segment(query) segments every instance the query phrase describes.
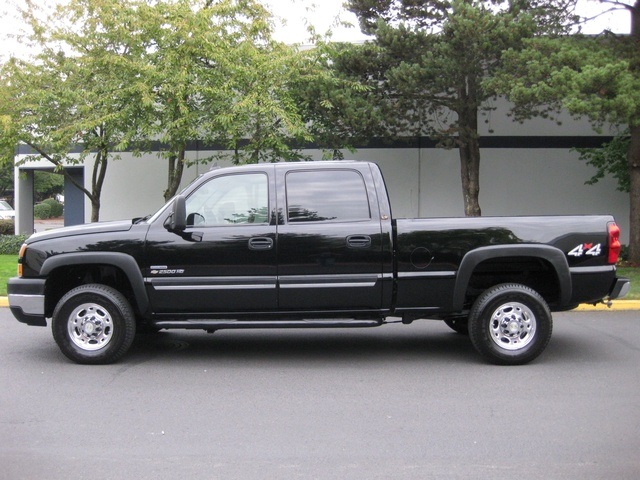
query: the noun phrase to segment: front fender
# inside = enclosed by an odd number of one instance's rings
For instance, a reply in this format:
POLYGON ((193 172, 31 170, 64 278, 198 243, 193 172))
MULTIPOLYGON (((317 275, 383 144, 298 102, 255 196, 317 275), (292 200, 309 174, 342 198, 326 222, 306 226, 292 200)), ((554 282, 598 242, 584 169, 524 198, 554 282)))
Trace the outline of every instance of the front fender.
POLYGON ((454 288, 453 307, 454 311, 462 310, 468 285, 472 275, 478 265, 485 261, 498 258, 521 257, 540 258, 550 263, 554 269, 557 276, 560 290, 559 297, 561 305, 569 304, 572 293, 572 282, 568 263, 564 252, 554 247, 547 245, 519 245, 506 245, 483 247, 474 250, 466 254, 463 258, 458 271, 454 288))
POLYGON ((146 290, 144 286, 144 280, 139 267, 134 258, 129 255, 118 252, 74 252, 76 253, 62 254, 47 258, 44 262, 40 271, 41 276, 48 276, 51 272, 57 268, 72 265, 108 265, 116 267, 123 271, 131 284, 139 311, 142 315, 146 315, 149 311, 150 305, 146 290))

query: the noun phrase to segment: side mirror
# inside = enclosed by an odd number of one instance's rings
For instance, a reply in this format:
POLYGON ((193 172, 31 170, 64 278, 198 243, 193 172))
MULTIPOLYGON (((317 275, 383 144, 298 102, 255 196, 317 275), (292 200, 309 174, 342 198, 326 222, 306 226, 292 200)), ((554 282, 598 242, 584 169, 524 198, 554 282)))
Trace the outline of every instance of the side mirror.
POLYGON ((172 212, 165 222, 164 225, 168 231, 176 233, 182 233, 186 228, 186 201, 185 196, 179 195, 175 197, 172 208, 172 212))

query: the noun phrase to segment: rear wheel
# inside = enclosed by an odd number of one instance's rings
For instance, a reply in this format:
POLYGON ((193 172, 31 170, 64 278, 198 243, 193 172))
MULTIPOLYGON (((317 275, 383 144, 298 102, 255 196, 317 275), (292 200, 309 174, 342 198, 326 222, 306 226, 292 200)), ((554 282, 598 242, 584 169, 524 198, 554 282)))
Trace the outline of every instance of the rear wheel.
POLYGON ((475 348, 489 361, 496 364, 515 365, 528 363, 540 355, 548 344, 552 331, 552 316, 544 299, 534 289, 518 284, 501 284, 486 290, 474 303, 469 316, 469 336, 475 348))
POLYGON ((129 349, 134 339, 136 328, 135 316, 129 303, 123 295, 113 288, 99 284, 90 284, 77 287, 68 292, 58 303, 53 313, 52 328, 54 339, 65 356, 80 364, 105 364, 114 362, 123 356, 129 349))

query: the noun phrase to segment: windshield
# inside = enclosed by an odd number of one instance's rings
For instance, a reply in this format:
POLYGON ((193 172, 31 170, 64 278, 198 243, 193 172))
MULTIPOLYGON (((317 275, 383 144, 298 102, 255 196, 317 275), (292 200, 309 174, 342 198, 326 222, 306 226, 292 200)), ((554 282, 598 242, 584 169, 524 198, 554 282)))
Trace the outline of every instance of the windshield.
MULTIPOLYGON (((150 224, 154 222, 165 210, 171 206, 175 198, 175 196, 172 198, 155 213, 151 216, 147 216, 138 220, 136 223, 146 222, 150 224)), ((183 189, 177 194, 180 195, 184 192, 194 183, 199 180, 202 175, 203 174, 199 175, 192 181, 183 189)))
POLYGON ((153 223, 156 219, 158 217, 168 208, 169 208, 173 201, 175 197, 174 197, 159 209, 156 213, 151 216, 145 217, 141 219, 137 222, 135 223, 142 223, 143 221, 149 223, 153 223))
POLYGON ((5 201, 0 201, 0 210, 13 210, 13 208, 5 201))

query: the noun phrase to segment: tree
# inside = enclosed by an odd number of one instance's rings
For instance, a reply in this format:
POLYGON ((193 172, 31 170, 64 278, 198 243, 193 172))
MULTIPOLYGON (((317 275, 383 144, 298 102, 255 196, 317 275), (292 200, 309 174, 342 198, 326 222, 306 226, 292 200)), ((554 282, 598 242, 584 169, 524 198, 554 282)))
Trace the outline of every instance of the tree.
POLYGON ((629 133, 626 156, 629 182, 630 226, 629 261, 634 264, 640 264, 640 0, 635 0, 632 5, 621 2, 608 2, 628 9, 631 13, 631 34, 627 36, 617 36, 610 33, 595 37, 574 36, 560 39, 538 39, 528 42, 526 48, 518 52, 512 51, 507 54, 511 67, 502 78, 495 78, 494 86, 505 93, 515 104, 515 112, 518 118, 527 118, 533 115, 549 115, 560 108, 564 108, 575 115, 588 116, 597 129, 608 123, 615 125, 627 125, 629 133))
POLYGON ((14 185, 14 167, 12 163, 8 162, 4 162, 0 161, 0 198, 4 198, 8 195, 13 195, 14 185))
POLYGON ((362 69, 354 66, 363 59, 368 59, 367 48, 376 48, 371 44, 361 46, 347 43, 336 43, 317 38, 314 48, 301 53, 306 62, 314 66, 313 74, 299 75, 290 87, 295 97, 295 102, 301 109, 316 146, 323 149, 325 158, 343 159, 343 148, 354 152, 356 144, 366 144, 373 136, 385 136, 384 121, 378 98, 379 90, 372 87, 366 76, 358 76, 362 69))
POLYGON ((159 2, 148 0, 70 0, 45 22, 38 21, 35 7, 28 1, 25 15, 33 27, 31 39, 40 45, 43 52, 30 61, 12 60, 4 70, 3 82, 13 94, 4 109, 9 120, 3 129, 10 133, 2 142, 13 147, 21 141, 37 152, 26 160, 45 158, 61 170, 65 164, 81 163, 91 157, 94 161, 90 190, 78 185, 92 202, 92 221, 98 221, 101 191, 109 161, 118 158, 117 152, 129 149, 138 154, 153 151, 157 143, 161 145, 160 157, 168 160, 168 175, 165 199, 172 197, 179 187, 184 167, 188 164, 185 154, 188 142, 198 140, 205 145, 222 145, 233 152, 231 156, 237 162, 301 158, 295 146, 311 139, 306 122, 288 88, 301 74, 316 75, 317 66, 303 60, 296 50, 271 40, 271 16, 256 0, 176 0, 159 2))
POLYGON ((37 202, 41 202, 47 199, 56 197, 58 195, 64 193, 64 179, 62 175, 54 173, 42 171, 34 171, 34 200, 37 202))
POLYGON ((136 17, 132 3, 112 0, 72 0, 56 10, 45 22, 38 18, 38 9, 28 0, 23 15, 33 29, 29 40, 37 44, 40 51, 33 59, 27 61, 12 59, 4 66, 1 78, 10 100, 1 107, 4 120, 2 142, 6 149, 23 142, 35 152, 24 160, 47 159, 59 171, 64 172, 64 165, 84 163, 90 157, 94 159, 90 189, 78 184, 72 176, 67 177, 90 199, 92 207, 91 221, 99 221, 100 197, 109 161, 117 156, 112 152, 124 150, 136 136, 140 105, 144 105, 137 74, 141 68, 132 61, 140 57, 139 49, 147 47, 136 40, 136 17))
POLYGON ((541 1, 497 0, 491 2, 470 0, 416 2, 411 0, 350 0, 347 7, 358 16, 362 31, 376 35, 377 54, 370 57, 370 65, 365 65, 359 60, 360 68, 372 69, 359 74, 366 78, 372 88, 380 90, 380 106, 391 135, 428 135, 438 140, 442 147, 457 147, 459 152, 465 216, 477 216, 482 214, 478 200, 480 154, 478 128, 481 114, 491 109, 489 100, 493 93, 484 87, 483 79, 493 77, 503 64, 502 52, 509 48, 520 50, 523 40, 539 35, 556 35, 565 32, 574 19, 572 0, 541 1))
POLYGON ((271 14, 258 2, 253 0, 224 0, 216 1, 179 0, 154 4, 144 10, 144 28, 153 45, 145 54, 147 88, 153 98, 151 113, 139 140, 158 139, 164 147, 161 155, 169 164, 167 188, 164 193, 166 201, 177 192, 186 162, 185 153, 188 142, 199 139, 206 145, 222 145, 228 151, 216 155, 220 157, 230 156, 235 163, 298 159, 302 157, 294 145, 312 139, 299 105, 294 101, 290 85, 303 75, 316 75, 317 69, 292 48, 272 40, 271 14))

